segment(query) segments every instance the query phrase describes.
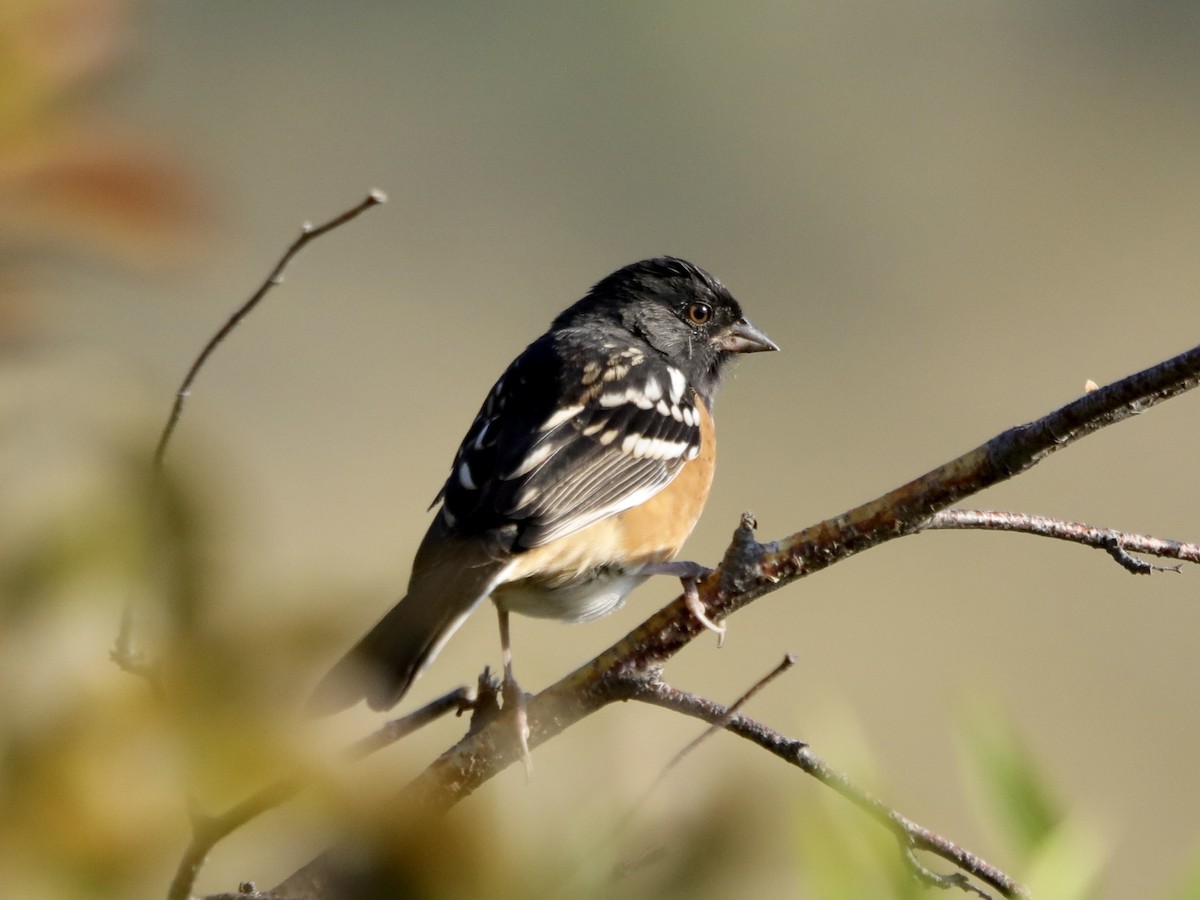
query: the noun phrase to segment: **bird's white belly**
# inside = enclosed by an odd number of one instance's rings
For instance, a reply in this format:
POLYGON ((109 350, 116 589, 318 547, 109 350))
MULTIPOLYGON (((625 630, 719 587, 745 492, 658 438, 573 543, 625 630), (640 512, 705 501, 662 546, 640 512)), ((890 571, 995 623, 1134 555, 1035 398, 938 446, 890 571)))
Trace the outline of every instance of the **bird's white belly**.
POLYGON ((529 578, 503 584, 494 591, 493 599, 502 609, 533 617, 557 619, 568 622, 581 622, 601 617, 613 611, 623 603, 625 597, 648 577, 613 569, 594 571, 573 578, 552 581, 538 578, 529 578))

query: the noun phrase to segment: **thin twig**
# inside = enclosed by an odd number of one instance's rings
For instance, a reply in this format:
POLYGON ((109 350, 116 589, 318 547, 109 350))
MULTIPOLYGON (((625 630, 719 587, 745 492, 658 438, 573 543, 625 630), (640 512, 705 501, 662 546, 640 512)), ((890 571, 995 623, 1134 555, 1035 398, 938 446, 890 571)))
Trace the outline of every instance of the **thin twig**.
POLYGON ((475 707, 477 694, 475 689, 460 687, 427 704, 423 707, 403 717, 389 721, 370 735, 355 742, 343 754, 350 760, 359 760, 405 737, 451 711, 460 714, 475 707))
POLYGON ((944 890, 957 888, 969 893, 973 893, 985 900, 992 900, 992 896, 970 881, 968 877, 962 872, 939 873, 934 871, 920 861, 912 848, 901 840, 901 851, 902 857, 912 874, 920 881, 934 887, 944 890))
POLYGON ((723 718, 710 724, 708 728, 686 745, 664 766, 638 803, 634 807, 627 818, 637 811, 673 770, 692 752, 701 744, 715 734, 725 729, 734 716, 738 714, 742 707, 772 681, 796 664, 798 658, 789 652, 781 662, 746 691, 728 708, 723 718))
MULTIPOLYGON (((220 814, 206 815, 194 808, 190 811, 192 838, 182 857, 168 891, 167 900, 187 900, 204 860, 218 842, 259 815, 288 801, 312 781, 312 775, 305 773, 292 773, 259 790, 220 814)), ((449 712, 470 709, 475 694, 470 688, 460 687, 405 716, 388 722, 374 733, 350 745, 341 754, 349 761, 358 760, 401 739, 449 712)))
MULTIPOLYGON (((209 340, 193 362, 176 393, 173 405, 158 441, 153 458, 153 475, 156 488, 162 475, 166 450, 181 417, 186 400, 201 369, 215 350, 233 330, 262 300, 270 289, 282 281, 282 274, 292 259, 309 242, 350 221, 369 208, 387 202, 383 191, 373 190, 359 204, 315 228, 309 222, 302 225, 301 233, 288 247, 265 279, 251 297, 241 305, 209 340)), ((130 602, 123 611, 118 633, 110 658, 122 670, 146 680, 157 697, 164 696, 160 666, 133 648, 133 610, 130 602)), ((159 493, 155 489, 151 497, 156 499, 159 493)))
POLYGON ((669 852, 663 844, 655 844, 650 846, 639 848, 638 854, 633 858, 617 862, 613 867, 612 876, 612 882, 618 882, 637 872, 661 861, 669 852))
POLYGON ((1165 539, 1152 536, 1096 527, 1089 524, 1021 513, 992 510, 955 508, 943 510, 930 517, 921 530, 980 530, 1017 532, 1068 541, 1103 550, 1113 557, 1122 567, 1134 574, 1149 574, 1155 571, 1181 572, 1181 566, 1155 566, 1131 556, 1132 552, 1200 564, 1200 544, 1165 539))
MULTIPOLYGON (((726 729, 756 744, 800 769, 849 800, 894 834, 904 847, 929 852, 955 865, 961 870, 996 889, 1005 897, 1030 898, 1028 890, 999 869, 947 839, 890 808, 819 758, 805 742, 789 738, 754 720, 736 713, 730 718, 729 710, 709 700, 671 687, 665 683, 642 681, 628 699, 639 700, 712 723, 725 722, 726 729)), ((945 887, 964 887, 952 878, 942 882, 945 887)))
POLYGON ((210 339, 193 362, 176 393, 173 406, 158 442, 154 456, 154 468, 156 472, 161 470, 167 447, 182 414, 184 405, 190 393, 192 385, 208 358, 241 321, 254 309, 271 289, 282 282, 282 274, 294 256, 311 241, 350 221, 368 209, 387 201, 383 191, 373 190, 356 206, 315 227, 306 222, 302 226, 300 235, 290 244, 269 274, 252 296, 240 306, 210 339))

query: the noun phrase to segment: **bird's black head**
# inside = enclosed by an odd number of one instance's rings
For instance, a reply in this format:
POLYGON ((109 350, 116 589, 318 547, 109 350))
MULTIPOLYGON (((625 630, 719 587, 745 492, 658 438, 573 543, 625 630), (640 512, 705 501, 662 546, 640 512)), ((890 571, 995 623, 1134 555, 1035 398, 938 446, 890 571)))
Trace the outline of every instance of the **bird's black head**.
POLYGON ((554 322, 555 329, 591 323, 611 326, 615 324, 638 337, 687 375, 689 380, 704 396, 711 397, 718 385, 724 364, 735 354, 779 349, 771 340, 744 317, 740 306, 724 285, 699 267, 675 257, 659 257, 627 265, 598 282, 585 297, 561 314, 554 322))

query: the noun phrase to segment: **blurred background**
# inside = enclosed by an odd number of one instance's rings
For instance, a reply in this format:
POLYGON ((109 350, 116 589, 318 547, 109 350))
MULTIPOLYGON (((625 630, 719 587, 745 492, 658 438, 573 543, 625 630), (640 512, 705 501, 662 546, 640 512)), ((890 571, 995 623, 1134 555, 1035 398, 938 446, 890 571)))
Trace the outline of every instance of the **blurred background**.
MULTIPOLYGON (((1194 2, 972 2, 505 4, 3 0, 0 4, 0 735, 0 894, 15 897, 161 897, 188 836, 187 798, 211 812, 381 723, 361 710, 318 724, 294 722, 297 705, 326 667, 396 599, 456 446, 496 374, 566 305, 618 265, 665 252, 692 259, 723 280, 784 353, 745 359, 718 401, 722 456, 713 496, 685 555, 716 562, 743 510, 754 511, 767 541, 856 505, 1082 393, 1188 348, 1200 334, 1200 8, 1194 2), (376 187, 391 201, 310 247, 201 374, 168 457, 166 500, 149 496, 148 463, 177 385, 204 341, 265 275, 304 220, 324 221, 376 187), (164 662, 165 704, 108 660, 125 603, 135 605, 135 647, 164 662)), ((894 542, 765 598, 731 620, 726 648, 698 640, 665 673, 674 684, 728 703, 790 651, 801 661, 748 711, 813 748, 899 809, 1057 897, 1190 897, 1200 826, 1196 636, 1200 623, 1200 571, 1132 578, 1099 553, 1022 536, 936 533, 894 542), (1004 821, 1013 764, 1052 808, 1040 843, 1004 821)), ((895 848, 859 859, 878 831, 797 772, 727 735, 708 741, 621 827, 658 771, 701 727, 653 709, 609 708, 538 751, 532 784, 516 768, 486 786, 435 835, 451 874, 474 888, 427 888, 428 896, 666 894, 671 884, 692 896, 917 896, 903 878, 877 883, 895 848), (632 888, 606 881, 611 866, 663 847, 632 888), (697 886, 696 848, 717 847, 697 886), (833 857, 854 882, 819 875, 833 857)), ((971 503, 1198 541, 1200 397, 1189 395, 1098 434, 971 503)), ((351 822, 361 823, 463 730, 452 718, 356 767, 324 767, 320 787, 221 844, 200 876, 197 893, 276 884, 351 822)), ((522 685, 535 691, 607 646, 675 594, 667 580, 643 587, 617 615, 582 627, 518 619, 513 641, 522 685)), ((418 683, 402 712, 499 664, 494 616, 481 610, 418 683)))

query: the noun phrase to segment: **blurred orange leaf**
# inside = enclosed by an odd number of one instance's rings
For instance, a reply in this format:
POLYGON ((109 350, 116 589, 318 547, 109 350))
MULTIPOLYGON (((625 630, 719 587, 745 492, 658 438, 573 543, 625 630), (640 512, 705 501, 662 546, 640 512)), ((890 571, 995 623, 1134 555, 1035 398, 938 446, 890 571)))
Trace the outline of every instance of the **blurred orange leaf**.
POLYGON ((105 134, 96 130, 75 130, 62 133, 54 142, 30 149, 19 158, 0 158, 0 241, 33 247, 45 242, 58 243, 72 249, 83 249, 142 269, 157 270, 194 259, 212 220, 212 210, 189 173, 166 153, 158 153, 139 140, 105 134))

